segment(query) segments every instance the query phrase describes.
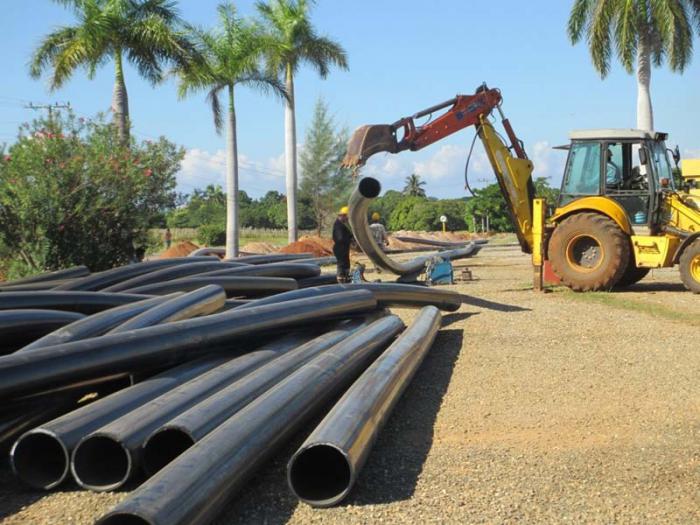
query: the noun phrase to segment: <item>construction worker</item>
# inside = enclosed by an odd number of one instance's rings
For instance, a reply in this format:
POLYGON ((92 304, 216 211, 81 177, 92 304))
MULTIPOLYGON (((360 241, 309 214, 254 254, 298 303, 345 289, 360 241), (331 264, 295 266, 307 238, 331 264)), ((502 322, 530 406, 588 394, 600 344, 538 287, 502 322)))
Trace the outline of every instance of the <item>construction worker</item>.
POLYGON ((388 246, 388 235, 384 225, 379 222, 381 217, 378 212, 374 212, 371 217, 372 221, 370 225, 371 232, 373 236, 379 247, 383 249, 388 246))
POLYGON ((172 234, 169 227, 166 230, 164 237, 165 241, 166 249, 170 249, 172 242, 172 234))
POLYGON ((353 235, 348 224, 348 214, 349 210, 347 206, 343 206, 340 210, 337 218, 334 223, 333 228, 332 235, 334 243, 333 248, 333 252, 337 260, 337 282, 344 283, 350 282, 350 257, 349 259, 350 246, 353 240, 353 235))

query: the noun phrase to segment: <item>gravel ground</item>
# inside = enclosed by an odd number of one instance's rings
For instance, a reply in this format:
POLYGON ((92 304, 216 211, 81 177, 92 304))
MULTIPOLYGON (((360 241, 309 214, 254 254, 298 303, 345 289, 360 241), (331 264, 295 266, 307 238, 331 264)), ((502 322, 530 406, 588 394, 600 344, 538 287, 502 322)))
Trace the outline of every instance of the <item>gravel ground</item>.
MULTIPOLYGON (((304 437, 300 435, 231 502, 216 525, 252 523, 284 524, 576 522, 581 523, 700 523, 700 351, 700 298, 682 290, 676 270, 658 270, 626 293, 577 295, 565 290, 539 295, 530 291, 531 266, 515 247, 489 247, 468 263, 477 280, 454 287, 471 297, 458 313, 445 315, 445 324, 433 348, 385 428, 351 496, 340 508, 319 511, 297 503, 286 488, 283 465, 304 437)), ((128 494, 88 494, 69 487, 63 492, 45 495, 20 489, 6 470, 1 470, 0 515, 6 524, 88 524, 128 494)), ((397 311, 409 323, 413 311, 397 311)))

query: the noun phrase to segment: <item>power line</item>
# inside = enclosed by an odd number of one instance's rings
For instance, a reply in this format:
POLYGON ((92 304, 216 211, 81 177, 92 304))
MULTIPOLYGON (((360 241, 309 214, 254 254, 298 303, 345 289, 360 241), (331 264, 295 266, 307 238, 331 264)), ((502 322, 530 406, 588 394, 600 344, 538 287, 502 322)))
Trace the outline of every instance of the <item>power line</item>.
POLYGON ((53 111, 63 109, 70 109, 70 103, 60 104, 57 102, 53 104, 34 104, 30 101, 28 105, 23 106, 27 109, 35 110, 36 111, 47 110, 49 119, 50 121, 53 117, 53 111))

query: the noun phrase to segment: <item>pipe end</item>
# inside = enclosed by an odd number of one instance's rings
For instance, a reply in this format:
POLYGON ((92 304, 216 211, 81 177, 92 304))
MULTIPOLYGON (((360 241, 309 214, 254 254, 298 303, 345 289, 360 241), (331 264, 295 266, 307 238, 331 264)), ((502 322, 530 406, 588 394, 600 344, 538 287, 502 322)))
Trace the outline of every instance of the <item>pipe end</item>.
POLYGON ((371 199, 376 198, 380 194, 381 190, 381 185, 379 181, 371 177, 365 177, 360 180, 358 185, 358 189, 360 193, 364 198, 371 199))
POLYGON ((126 512, 115 511, 108 514, 99 519, 96 523, 96 525, 153 525, 153 522, 140 516, 126 512))
POLYGON ((69 452, 63 443, 58 437, 43 429, 34 429, 21 436, 14 444, 10 452, 10 461, 12 470, 18 478, 31 487, 48 490, 58 486, 68 476, 70 460, 69 452))
POLYGON ((125 446, 109 436, 97 434, 87 436, 80 441, 73 452, 71 462, 71 471, 77 483, 83 488, 99 492, 115 490, 124 485, 130 479, 133 469, 133 463, 130 451, 125 446))
POLYGON ((155 433, 146 440, 143 449, 143 463, 145 472, 149 477, 153 475, 163 468, 185 451, 195 444, 196 440, 184 430, 174 427, 165 427, 155 433))
POLYGON ((316 443, 297 451, 288 464, 287 473, 288 484, 293 493, 302 501, 314 507, 330 507, 337 504, 347 496, 354 484, 355 476, 347 454, 334 445, 326 443, 316 443))

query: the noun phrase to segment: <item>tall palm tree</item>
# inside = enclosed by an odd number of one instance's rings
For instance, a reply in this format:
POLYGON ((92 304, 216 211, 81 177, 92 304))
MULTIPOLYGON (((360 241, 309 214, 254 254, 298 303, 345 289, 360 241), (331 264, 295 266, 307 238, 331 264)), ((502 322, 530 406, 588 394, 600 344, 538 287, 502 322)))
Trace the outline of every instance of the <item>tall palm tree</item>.
POLYGON ((162 79, 162 67, 164 63, 186 64, 197 59, 194 49, 188 40, 180 31, 183 24, 171 0, 54 0, 72 8, 78 20, 76 25, 60 27, 46 36, 32 55, 30 63, 30 75, 38 79, 47 68, 51 70, 49 85, 51 90, 59 89, 79 67, 86 67, 88 78, 93 79, 98 67, 110 60, 114 61, 115 75, 112 108, 121 141, 126 144, 129 139, 129 118, 128 97, 124 78, 123 59, 135 66, 140 75, 155 85, 162 79))
POLYGON ((310 7, 314 0, 270 0, 269 3, 257 2, 257 8, 268 29, 268 40, 266 44, 266 54, 270 70, 284 76, 286 90, 289 95, 285 107, 285 158, 287 202, 288 236, 289 242, 297 241, 297 214, 296 210, 297 176, 296 128, 295 117, 294 75, 302 63, 308 63, 314 67, 322 78, 326 78, 332 64, 344 69, 348 68, 346 53, 339 43, 317 34, 310 21, 310 7))
POLYGON ((426 193, 423 187, 426 183, 421 180, 420 176, 415 174, 411 174, 410 176, 406 177, 403 192, 404 195, 409 196, 425 197, 426 193))
POLYGON ((270 92, 286 98, 286 92, 284 86, 275 75, 262 72, 257 68, 261 57, 263 40, 259 27, 237 17, 234 7, 230 4, 222 4, 218 6, 219 26, 216 30, 210 32, 192 29, 192 37, 203 58, 202 62, 196 67, 177 68, 176 72, 180 79, 178 87, 179 96, 183 98, 193 92, 207 90, 206 98, 211 107, 217 132, 221 133, 224 123, 223 110, 219 99, 220 93, 225 92, 227 97, 226 133, 227 157, 226 187, 227 191, 226 258, 238 257, 239 243, 239 219, 238 158, 235 103, 234 95, 236 85, 244 85, 266 92, 270 92))
POLYGON ((603 78, 608 74, 613 53, 617 55, 626 70, 631 74, 636 70, 638 88, 637 109, 637 127, 644 130, 653 130, 653 114, 650 90, 652 65, 661 66, 666 60, 672 71, 683 72, 690 61, 692 54, 694 25, 700 31, 700 0, 574 0, 568 24, 568 34, 573 44, 586 37, 594 67, 603 78))

